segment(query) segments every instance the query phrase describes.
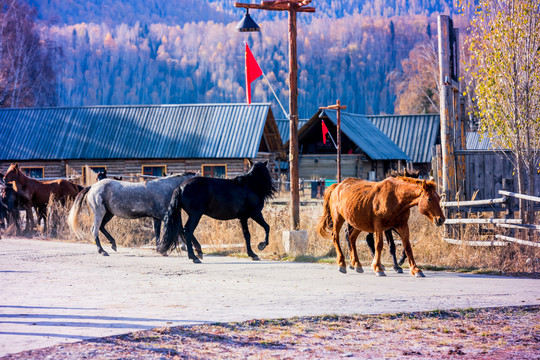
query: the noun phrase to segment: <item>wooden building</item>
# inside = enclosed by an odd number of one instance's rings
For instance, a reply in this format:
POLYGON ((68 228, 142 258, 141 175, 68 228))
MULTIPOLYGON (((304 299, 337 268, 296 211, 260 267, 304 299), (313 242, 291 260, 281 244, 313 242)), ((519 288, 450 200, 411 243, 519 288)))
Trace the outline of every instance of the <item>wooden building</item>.
POLYGON ((90 176, 87 171, 95 172, 105 170, 110 174, 137 181, 146 176, 162 176, 166 174, 198 171, 207 176, 231 178, 245 172, 248 168, 248 159, 253 161, 268 160, 273 170, 275 161, 282 155, 282 143, 270 104, 198 104, 194 105, 95 106, 91 107, 0 109, 0 172, 5 172, 11 163, 18 162, 25 172, 36 178, 77 178, 82 183, 88 183, 90 176))
MULTIPOLYGON (((347 113, 342 111, 341 116, 342 150, 341 163, 342 178, 353 177, 374 180, 381 180, 389 170, 403 167, 412 159, 400 149, 392 140, 376 127, 366 116, 347 113)), ((336 147, 330 139, 323 143, 322 134, 322 121, 324 121, 332 137, 336 140, 337 122, 337 110, 318 110, 299 131, 298 138, 300 154, 299 163, 300 177, 304 179, 336 179, 337 169, 336 147)))

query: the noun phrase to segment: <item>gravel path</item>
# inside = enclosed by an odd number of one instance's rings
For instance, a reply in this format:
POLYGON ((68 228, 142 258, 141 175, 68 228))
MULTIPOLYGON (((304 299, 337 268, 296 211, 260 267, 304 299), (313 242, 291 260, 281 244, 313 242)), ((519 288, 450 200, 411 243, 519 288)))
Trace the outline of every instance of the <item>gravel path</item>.
POLYGON ((376 314, 419 311, 440 309, 475 308, 540 304, 540 280, 426 271, 426 278, 417 279, 405 274, 398 274, 388 271, 386 278, 377 278, 366 265, 364 275, 351 272, 345 275, 339 273, 334 265, 263 261, 214 256, 205 257, 202 264, 194 264, 186 258, 185 254, 163 257, 148 249, 121 248, 109 257, 99 256, 93 244, 21 239, 1 239, 0 245, 0 356, 17 352, 87 339, 168 326, 203 324, 266 318, 282 318, 331 314, 376 314))

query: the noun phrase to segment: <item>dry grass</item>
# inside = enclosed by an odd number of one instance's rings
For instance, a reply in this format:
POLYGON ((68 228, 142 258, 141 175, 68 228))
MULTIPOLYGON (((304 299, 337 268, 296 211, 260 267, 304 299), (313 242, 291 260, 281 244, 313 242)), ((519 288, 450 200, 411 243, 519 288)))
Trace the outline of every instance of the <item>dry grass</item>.
MULTIPOLYGON (((417 262, 424 269, 441 269, 482 272, 513 273, 538 273, 540 269, 540 248, 513 244, 503 247, 476 247, 465 245, 452 245, 442 241, 442 230, 431 223, 414 208, 409 222, 414 255, 417 262)), ((215 253, 232 254, 245 256, 245 245, 239 221, 217 221, 204 216, 196 230, 195 235, 207 253, 215 253)), ((307 253, 295 260, 310 261, 335 262, 335 257, 333 246, 330 240, 319 238, 316 233, 316 225, 322 212, 321 204, 314 204, 300 207, 301 229, 308 231, 309 239, 307 253)), ((155 246, 154 240, 153 223, 152 219, 126 220, 115 217, 106 227, 120 246, 138 247, 143 246, 155 246)), ((282 232, 289 229, 290 219, 288 205, 266 205, 263 214, 270 227, 270 244, 260 256, 266 259, 291 259, 285 254, 281 239, 282 232)), ((74 239, 65 221, 71 204, 63 207, 57 203, 51 203, 49 214, 47 237, 63 239, 74 239)), ((264 230, 255 222, 249 221, 253 250, 258 253, 256 245, 264 239, 264 230)), ((86 241, 94 243, 90 232, 93 216, 83 207, 80 218, 84 232, 88 234, 86 241)), ((485 235, 480 234, 477 227, 470 226, 465 229, 461 239, 466 241, 485 240, 485 235)), ((360 260, 365 267, 371 263, 371 255, 365 242, 359 240, 357 244, 360 260)), ((383 252, 383 263, 391 269, 391 258, 385 245, 383 252)), ((348 259, 348 248, 342 231, 341 246, 348 259)), ((106 239, 101 236, 103 246, 108 246, 106 239)), ((398 258, 403 248, 397 245, 398 258)), ((183 214, 184 221, 188 218, 183 214)))

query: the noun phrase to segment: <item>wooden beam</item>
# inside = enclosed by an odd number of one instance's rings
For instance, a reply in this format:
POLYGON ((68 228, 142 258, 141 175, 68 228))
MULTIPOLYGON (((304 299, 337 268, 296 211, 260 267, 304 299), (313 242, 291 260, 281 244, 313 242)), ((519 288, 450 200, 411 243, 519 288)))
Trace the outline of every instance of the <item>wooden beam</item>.
POLYGON ((540 225, 524 224, 496 224, 497 227, 506 228, 516 229, 529 230, 535 230, 540 231, 540 225))
POLYGON ((506 196, 505 198, 489 199, 484 200, 464 201, 456 201, 442 202, 442 206, 445 207, 461 207, 461 206, 465 207, 469 206, 488 205, 505 203, 507 200, 506 196))
POLYGON ((259 10, 280 11, 289 11, 290 7, 292 6, 296 7, 297 12, 315 13, 315 7, 299 6, 293 4, 285 3, 274 3, 265 5, 264 2, 261 4, 253 4, 239 3, 235 3, 234 6, 238 8, 255 9, 259 10))
POLYGON ((445 219, 447 220, 444 223, 444 225, 469 224, 520 224, 522 223, 522 219, 445 219))
POLYGON ((498 239, 506 241, 513 242, 524 245, 532 246, 536 247, 540 247, 540 243, 536 242, 529 241, 525 240, 518 239, 506 236, 500 235, 499 235, 494 236, 498 239))
POLYGON ((509 244, 503 241, 469 241, 459 240, 447 238, 443 238, 444 241, 451 244, 458 245, 479 246, 506 246, 509 244))
POLYGON ((536 202, 540 202, 540 197, 533 196, 529 195, 526 195, 518 193, 511 192, 503 190, 499 190, 499 194, 506 196, 510 196, 522 199, 536 202))

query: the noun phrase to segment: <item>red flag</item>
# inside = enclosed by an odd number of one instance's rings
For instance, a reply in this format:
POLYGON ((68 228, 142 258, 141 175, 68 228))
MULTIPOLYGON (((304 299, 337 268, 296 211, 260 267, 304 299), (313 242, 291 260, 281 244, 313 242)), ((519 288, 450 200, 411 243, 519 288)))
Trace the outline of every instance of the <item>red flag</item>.
POLYGON ((324 122, 325 121, 321 119, 322 123, 322 131, 323 143, 326 144, 326 134, 330 132, 329 131, 327 127, 324 122))
POLYGON ((247 101, 248 105, 251 104, 251 82, 252 82, 262 75, 262 70, 258 64, 251 51, 246 41, 245 46, 245 61, 246 83, 246 91, 247 101))

